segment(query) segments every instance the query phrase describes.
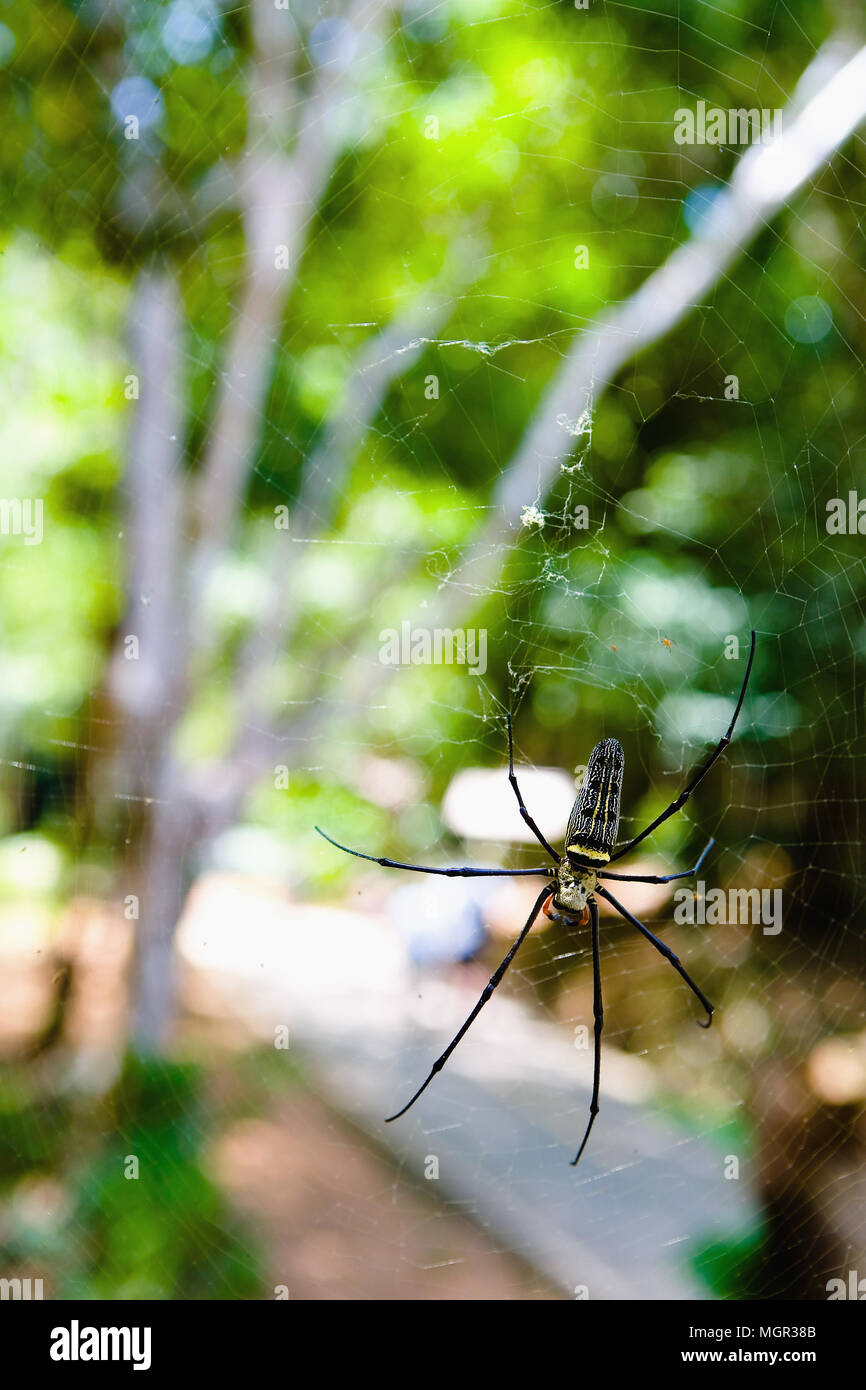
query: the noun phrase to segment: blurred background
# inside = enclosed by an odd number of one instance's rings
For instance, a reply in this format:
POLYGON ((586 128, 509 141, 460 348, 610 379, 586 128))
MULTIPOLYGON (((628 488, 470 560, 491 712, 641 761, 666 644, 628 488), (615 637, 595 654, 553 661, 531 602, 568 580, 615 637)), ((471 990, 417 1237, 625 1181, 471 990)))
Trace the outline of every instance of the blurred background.
POLYGON ((866 1276, 866 1017, 860 872, 866 581, 857 487, 866 495, 863 252, 865 82, 862 8, 845 0, 522 4, 509 0, 257 0, 227 9, 214 0, 9 1, 0 9, 2 237, 0 260, 0 624, 0 1277, 42 1279, 45 1297, 204 1299, 821 1298, 866 1276), (523 828, 507 780, 507 712, 528 807, 557 847, 592 744, 614 734, 626 750, 622 837, 635 833, 669 803, 727 726, 755 627, 756 667, 734 742, 686 808, 634 852, 627 870, 661 875, 688 868, 714 836, 699 877, 709 889, 779 891, 781 924, 675 922, 673 889, 623 884, 621 898, 674 948, 719 1010, 708 1034, 681 979, 626 922, 602 912, 605 1044, 600 1114, 579 1169, 569 1167, 587 1120, 591 1082, 592 976, 588 936, 540 919, 493 1001, 413 1111, 388 1127, 468 1012, 529 913, 538 879, 453 880, 403 874, 339 853, 313 827, 370 854, 432 865, 537 866, 545 857, 523 828), (716 142, 679 143, 677 112, 782 111, 773 144, 728 127, 716 142))

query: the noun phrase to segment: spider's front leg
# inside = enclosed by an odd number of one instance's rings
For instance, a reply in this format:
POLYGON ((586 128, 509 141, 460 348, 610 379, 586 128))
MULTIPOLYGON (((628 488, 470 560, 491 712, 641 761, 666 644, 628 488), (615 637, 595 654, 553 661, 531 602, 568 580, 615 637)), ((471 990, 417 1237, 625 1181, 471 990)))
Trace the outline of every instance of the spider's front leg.
POLYGON ((751 674, 756 648, 756 631, 751 630, 749 655, 745 674, 737 702, 727 729, 708 758, 693 775, 684 789, 649 825, 630 841, 615 851, 611 856, 611 862, 622 857, 633 849, 663 823, 681 809, 692 795, 700 783, 730 743, 745 697, 751 674))
POLYGON ((465 866, 447 867, 436 867, 422 866, 397 861, 384 857, 379 857, 349 848, 335 841, 316 825, 315 830, 326 840, 335 847, 355 857, 359 857, 384 867, 450 877, 494 877, 540 876, 551 877, 554 871, 547 866, 525 869, 484 869, 465 866))
POLYGON ((513 748, 513 732, 511 715, 509 711, 507 720, 509 755, 509 780, 518 802, 520 813, 524 821, 540 843, 555 863, 559 864, 559 857, 546 839, 531 816, 527 809, 520 791, 514 771, 513 748))

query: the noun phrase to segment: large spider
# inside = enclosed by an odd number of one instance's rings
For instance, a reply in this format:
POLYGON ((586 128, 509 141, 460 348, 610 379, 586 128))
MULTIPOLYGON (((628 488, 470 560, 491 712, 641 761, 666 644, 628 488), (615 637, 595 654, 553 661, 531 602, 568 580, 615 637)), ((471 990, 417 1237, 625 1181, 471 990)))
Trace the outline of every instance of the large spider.
POLYGON ((527 810, 514 771, 512 723, 508 715, 509 779, 525 822, 555 865, 525 869, 437 868, 407 864, 348 849, 316 827, 319 834, 340 850, 386 867, 452 877, 543 876, 549 881, 542 889, 521 932, 483 990, 477 1004, 408 1103, 385 1122, 397 1120, 411 1108, 444 1065, 502 979, 542 908, 549 918, 570 928, 591 924, 593 973, 594 1072, 589 1121, 573 1164, 577 1164, 585 1148, 598 1110, 603 1014, 599 942, 599 918, 595 895, 603 897, 629 923, 637 929, 679 973, 707 1012, 707 1021, 697 1020, 700 1027, 709 1028, 715 1008, 685 970, 677 956, 602 885, 601 880, 661 884, 696 875, 714 841, 710 840, 692 869, 664 876, 605 873, 604 867, 627 854, 684 805, 731 740, 749 683, 757 637, 752 629, 749 657, 743 682, 729 726, 712 753, 672 803, 627 844, 615 849, 619 821, 624 762, 622 746, 612 737, 594 746, 567 825, 564 855, 555 852, 527 810))

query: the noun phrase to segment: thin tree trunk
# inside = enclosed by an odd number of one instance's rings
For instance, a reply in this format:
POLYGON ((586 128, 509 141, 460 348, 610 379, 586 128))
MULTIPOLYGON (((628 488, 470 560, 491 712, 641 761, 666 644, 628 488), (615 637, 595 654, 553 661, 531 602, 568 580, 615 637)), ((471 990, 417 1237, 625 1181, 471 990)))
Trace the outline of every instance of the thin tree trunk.
MULTIPOLYGON (((178 762, 173 747, 174 733, 188 705, 191 659, 207 642, 202 603, 213 564, 231 546, 256 448, 285 307, 313 218, 347 137, 337 110, 356 90, 356 71, 322 67, 306 100, 292 80, 298 42, 292 18, 266 0, 254 0, 247 145, 238 180, 248 258, 201 474, 192 490, 182 485, 182 314, 177 284, 170 275, 146 269, 139 278, 132 317, 141 392, 130 443, 127 485, 130 545, 129 598, 123 633, 112 663, 111 686, 126 725, 119 794, 142 811, 128 838, 141 847, 137 883, 139 910, 133 1003, 133 1033, 138 1047, 153 1051, 164 1045, 174 1010, 173 937, 191 875, 190 867, 210 815, 218 828, 239 800, 225 795, 232 779, 214 790, 178 762), (131 661, 124 637, 138 638, 139 655, 131 661), (299 116, 293 152, 288 151, 295 111, 299 116)), ((369 46, 394 0, 356 0, 348 15, 369 46)))
POLYGON ((125 536, 128 550, 127 604, 111 666, 110 688, 121 715, 123 733, 115 780, 115 797, 128 811, 131 854, 125 869, 121 897, 138 896, 133 1032, 141 1046, 156 1048, 164 1037, 171 1006, 171 936, 182 902, 183 852, 189 837, 189 809, 180 798, 173 764, 172 735, 182 708, 185 678, 185 620, 180 588, 181 576, 184 417, 182 357, 183 321, 179 287, 174 276, 164 268, 146 267, 139 275, 131 310, 131 339, 139 391, 128 447, 125 536))
POLYGON ((193 802, 186 796, 170 749, 157 773, 157 796, 151 806, 138 870, 140 917, 137 927, 132 996, 133 1000, 132 1039, 140 1052, 158 1052, 168 1043, 176 1010, 175 931, 192 880, 191 853, 199 839, 199 820, 193 802))

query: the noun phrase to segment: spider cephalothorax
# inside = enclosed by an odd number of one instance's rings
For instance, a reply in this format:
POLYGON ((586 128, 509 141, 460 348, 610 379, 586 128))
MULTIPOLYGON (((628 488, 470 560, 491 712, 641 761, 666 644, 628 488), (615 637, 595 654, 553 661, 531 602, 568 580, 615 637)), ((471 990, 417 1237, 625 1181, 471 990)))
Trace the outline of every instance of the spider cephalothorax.
POLYGON ((605 883, 609 880, 663 885, 696 874, 714 841, 710 840, 692 869, 665 875, 625 874, 611 873, 607 866, 630 852, 664 822, 680 810, 730 742, 745 696, 755 654, 756 636, 753 630, 746 671, 730 724, 707 760, 698 767, 676 799, 628 842, 616 849, 624 766, 623 750, 615 738, 606 739, 594 746, 568 822, 564 853, 559 856, 536 824, 525 805, 514 773, 512 726, 508 716, 509 778, 522 818, 552 862, 531 868, 426 867, 352 850, 319 831, 329 842, 343 851, 390 868, 454 877, 512 877, 537 876, 546 880, 521 931, 485 987, 475 1007, 407 1104, 387 1119, 396 1120, 412 1107, 443 1066, 494 992, 541 911, 566 927, 591 926, 593 977, 594 1058, 589 1120, 573 1164, 578 1162, 586 1146, 599 1106, 599 1095, 603 1017, 598 897, 602 897, 622 918, 636 928, 675 969, 707 1011, 706 1028, 710 1025, 714 1007, 688 974, 675 954, 616 898, 605 883))
POLYGON ((544 905, 543 911, 550 920, 566 925, 586 925, 589 920, 588 903, 599 883, 595 870, 573 869, 567 857, 562 857, 556 872, 556 889, 544 905))

